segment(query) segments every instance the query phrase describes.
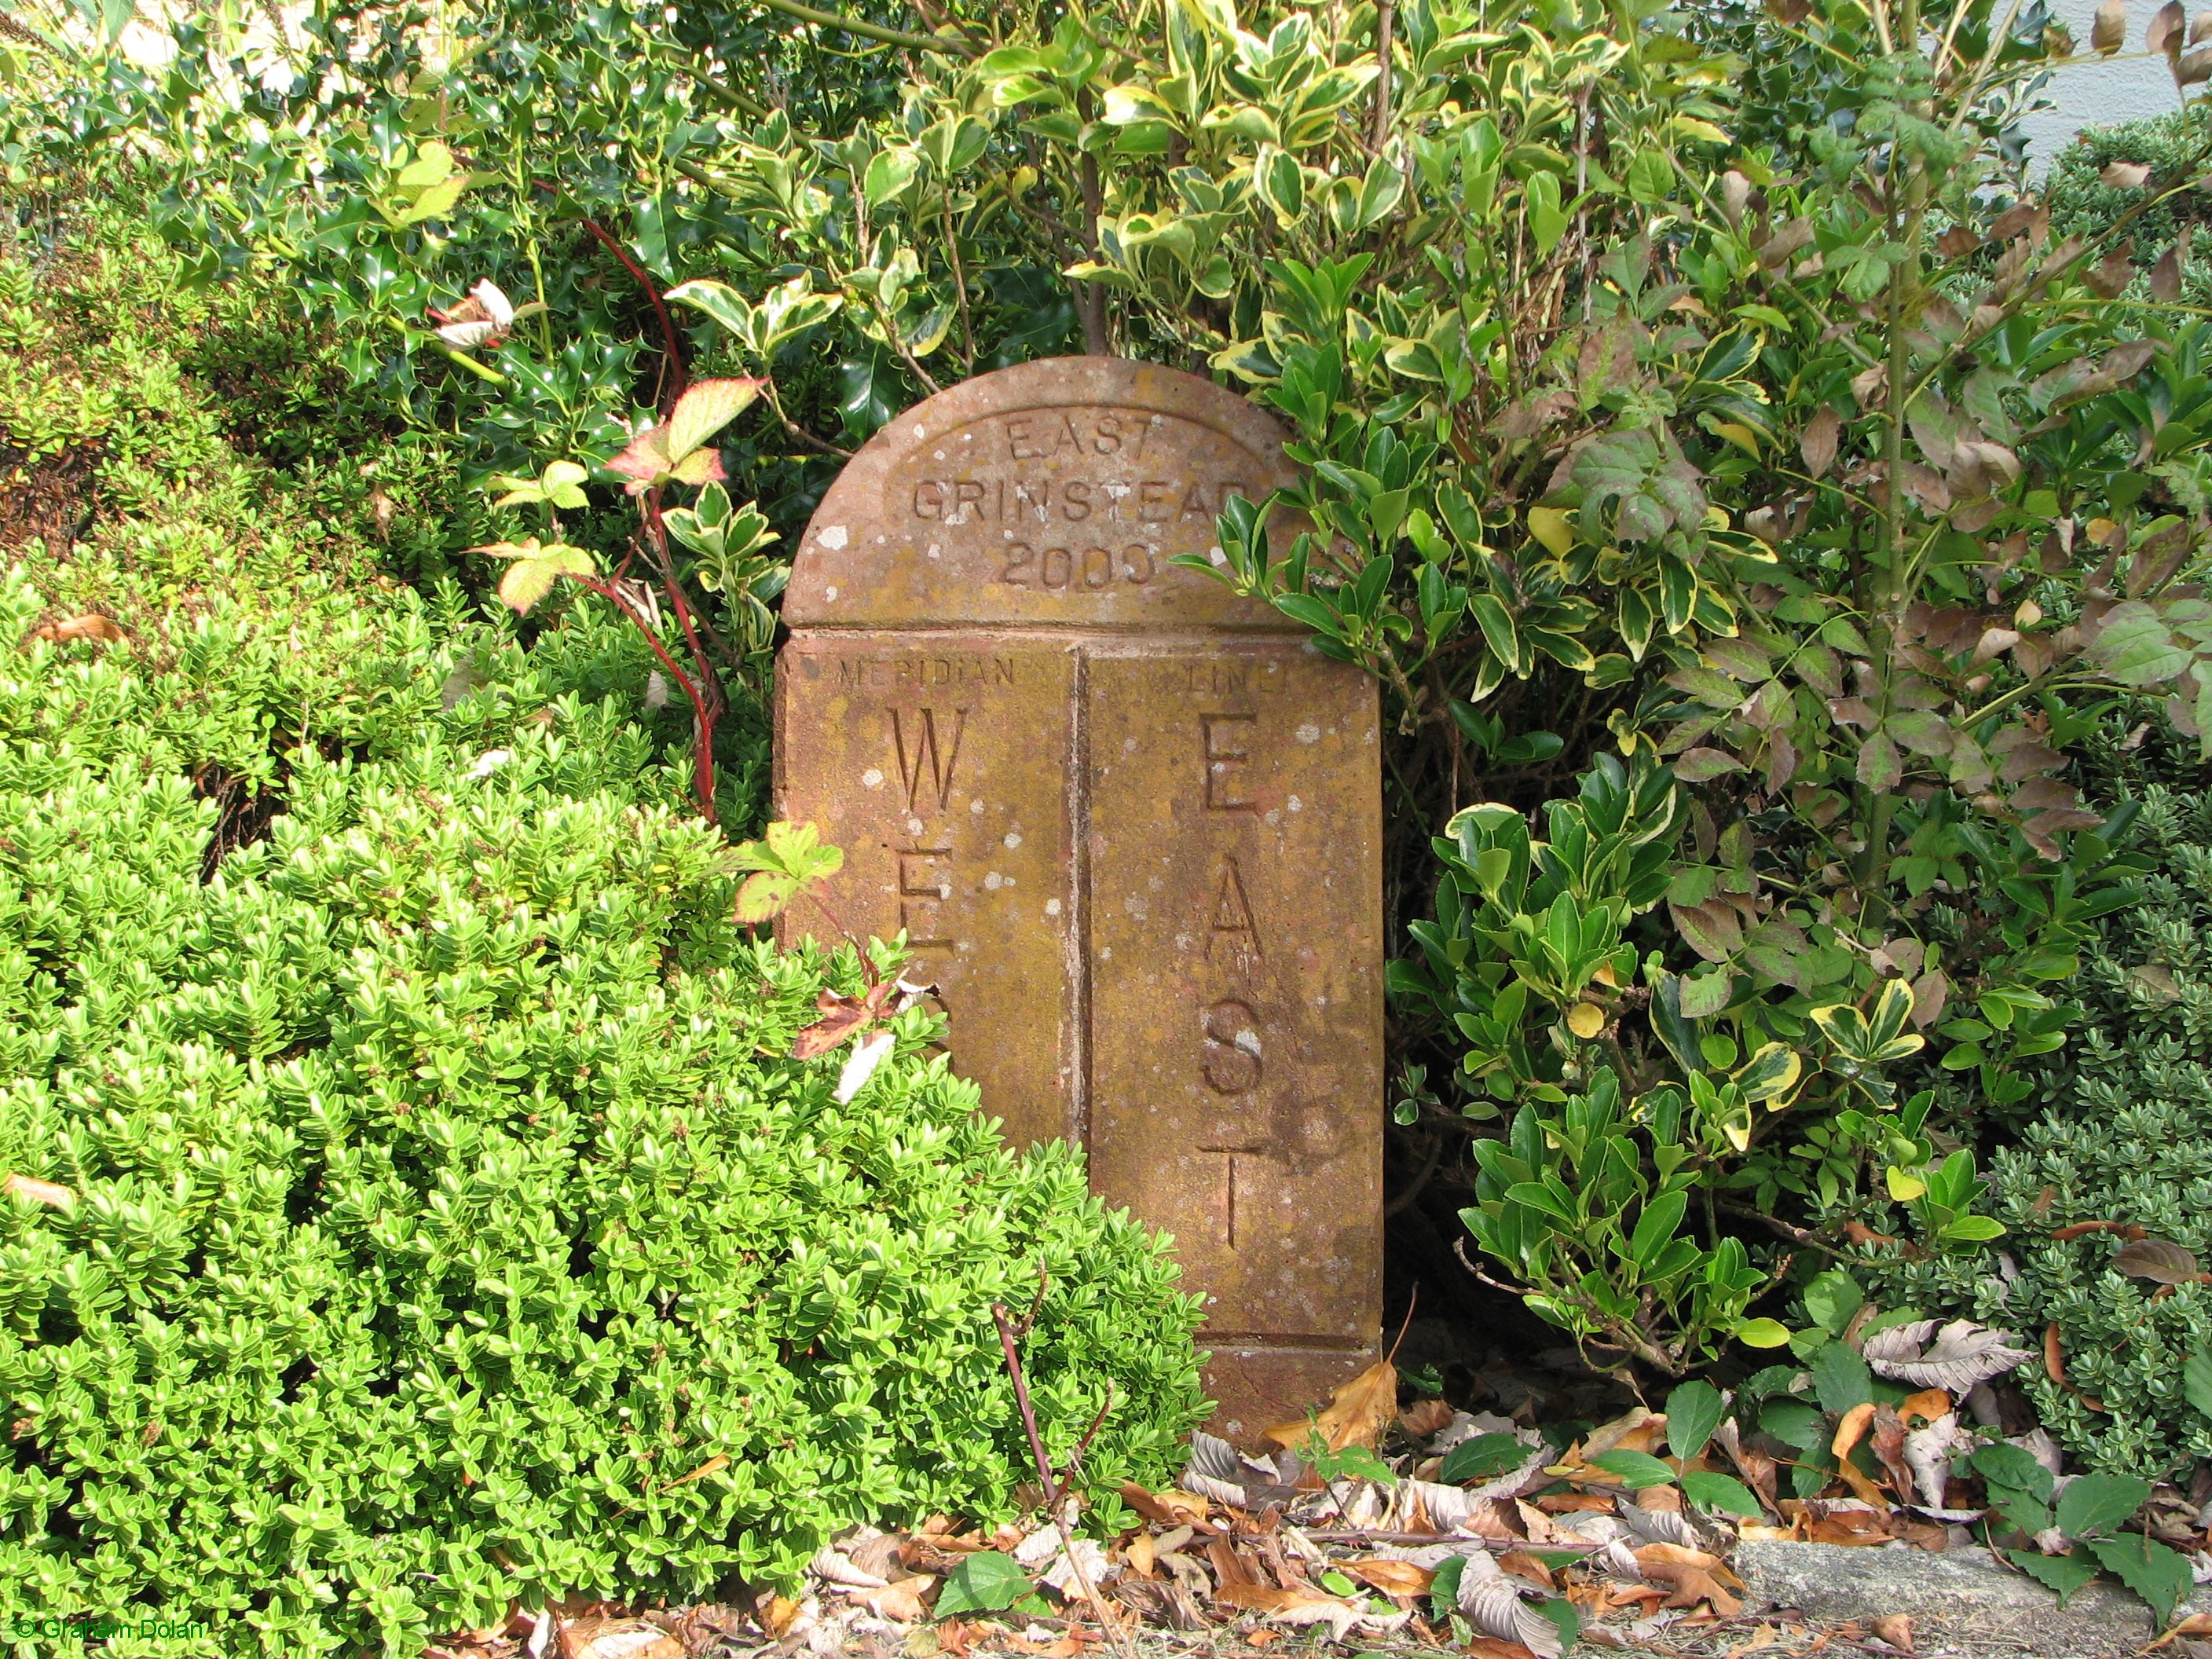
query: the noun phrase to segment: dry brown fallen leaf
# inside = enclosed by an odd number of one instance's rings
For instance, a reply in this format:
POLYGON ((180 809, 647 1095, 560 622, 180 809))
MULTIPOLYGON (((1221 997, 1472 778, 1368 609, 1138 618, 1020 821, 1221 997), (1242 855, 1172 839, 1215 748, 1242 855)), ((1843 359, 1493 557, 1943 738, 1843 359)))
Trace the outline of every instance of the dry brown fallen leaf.
POLYGON ((1335 1390, 1331 1404, 1312 1421, 1301 1420, 1277 1425, 1264 1430, 1265 1437, 1293 1451, 1304 1446, 1311 1434, 1318 1431, 1330 1452, 1341 1451, 1352 1445, 1373 1449, 1396 1414, 1397 1373, 1390 1360, 1382 1358, 1335 1390))
POLYGON ((1863 1437, 1875 1419, 1877 1407, 1871 1402, 1865 1402, 1849 1410, 1839 1422, 1830 1449, 1838 1463, 1838 1474, 1856 1497, 1885 1512, 1890 1508, 1890 1500, 1875 1484, 1850 1461, 1849 1454, 1863 1437))
POLYGON ((1871 1510, 1841 1510, 1806 1519, 1800 1535, 1808 1541, 1848 1546, 1878 1546, 1887 1543, 1894 1534, 1884 1516, 1871 1510))
POLYGON ((1435 1577, 1434 1571, 1407 1561, 1377 1559, 1344 1563, 1341 1571, 1386 1594, 1414 1596, 1427 1594, 1435 1577))
POLYGON ((1674 1582, 1674 1590, 1663 1605, 1678 1607, 1692 1607, 1703 1601, 1717 1618, 1732 1618, 1741 1612, 1742 1603, 1717 1582, 1713 1575, 1693 1569, 1686 1569, 1674 1582))
POLYGON ((2212 1613, 2197 1613, 2190 1615, 2142 1650, 2145 1655, 2170 1644, 2178 1638, 2212 1636, 2212 1613))
POLYGON ((1593 1431, 1583 1444, 1570 1450, 1565 1462, 1584 1462, 1611 1450, 1629 1450, 1650 1453, 1666 1427, 1665 1417, 1638 1406, 1593 1431))
POLYGON ((1557 1589, 1555 1578, 1548 1566, 1539 1558, 1525 1551, 1507 1551, 1498 1558, 1498 1565, 1504 1572, 1528 1579, 1549 1590, 1557 1589))
POLYGON ((1568 1492, 1546 1495, 1534 1500, 1534 1506, 1544 1512, 1553 1515, 1577 1512, 1613 1513, 1616 1502, 1612 1497, 1597 1493, 1568 1492))
POLYGON ((1298 1605, 1308 1599, 1338 1600, 1318 1591, 1296 1591, 1251 1583, 1233 1583, 1222 1585, 1214 1598, 1218 1604, 1241 1611, 1267 1613, 1298 1605))
POLYGON ((873 1615, 898 1624, 915 1623, 926 1617, 928 1610, 921 1596, 937 1580, 931 1575, 915 1575, 878 1589, 863 1592, 860 1598, 873 1615))
POLYGON ((30 638, 63 643, 87 639, 109 642, 120 642, 128 637, 125 631, 108 617, 86 613, 41 626, 32 632, 30 638))
POLYGON ((1873 1635, 1893 1647, 1908 1654, 1915 1652, 1909 1616, 1902 1614, 1888 1614, 1873 1617, 1869 1620, 1869 1627, 1873 1635))
POLYGON ((763 1597, 757 1610, 757 1617, 763 1628, 771 1638, 781 1638, 800 1613, 803 1604, 798 1601, 771 1593, 763 1597))
POLYGON ((1425 1439, 1449 1425, 1455 1417, 1454 1409, 1443 1401, 1432 1399, 1416 1401, 1399 1415, 1400 1425, 1408 1437, 1416 1440, 1425 1439))
POLYGON ((1904 1419, 1894 1410, 1885 1405, 1877 1409, 1869 1443, 1876 1461, 1888 1478, 1892 1491, 1900 1503, 1911 1504, 1916 1496, 1913 1474, 1903 1454, 1908 1433, 1904 1419))
POLYGON ((1732 1583, 1735 1582, 1720 1557, 1702 1550, 1662 1542, 1646 1543, 1634 1551, 1637 1560, 1648 1577, 1662 1581, 1680 1571, 1691 1570, 1720 1573, 1732 1583))
POLYGON ((1480 1635, 1472 1637, 1465 1650, 1474 1659, 1536 1659, 1528 1649, 1520 1644, 1480 1635))
POLYGON ((564 1626, 560 1633, 561 1659, 685 1659, 684 1645, 677 1638, 645 1620, 631 1619, 579 1620, 564 1626))
POLYGON ((1175 1488, 1169 1488, 1154 1494, 1136 1482, 1123 1482, 1119 1490, 1123 1499, 1144 1518, 1170 1525, 1202 1525, 1209 1515, 1206 1498, 1175 1488))
POLYGON ((1931 1423, 1950 1413, 1954 1406, 1953 1397, 1942 1389, 1929 1389, 1911 1395, 1896 1408, 1899 1415, 1908 1421, 1916 1416, 1931 1423))
POLYGON ((1213 1569, 1218 1583, 1224 1589, 1240 1584, 1254 1584, 1259 1583, 1258 1577, 1226 1538, 1218 1536, 1208 1540, 1206 1547, 1206 1554, 1213 1569))
POLYGON ((1873 1420, 1876 1409, 1874 1402, 1867 1401, 1849 1409, 1838 1421, 1830 1448, 1832 1455, 1840 1461, 1844 1458, 1863 1437, 1873 1420))

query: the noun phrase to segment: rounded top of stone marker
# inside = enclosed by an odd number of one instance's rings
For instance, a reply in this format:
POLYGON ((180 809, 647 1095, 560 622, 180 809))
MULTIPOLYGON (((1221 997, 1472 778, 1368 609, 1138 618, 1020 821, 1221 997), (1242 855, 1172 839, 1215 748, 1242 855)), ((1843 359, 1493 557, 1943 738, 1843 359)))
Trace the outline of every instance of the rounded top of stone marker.
MULTIPOLYGON (((980 625, 1128 629, 1195 627, 1294 633, 1301 630, 1270 606, 1237 596, 1224 582, 1170 560, 1185 553, 1220 562, 1215 520, 1231 493, 1257 501, 1297 481, 1277 422, 1241 397, 1193 374, 1118 357, 1066 357, 1034 362, 967 380, 896 416, 848 463, 813 515, 795 556, 782 614, 792 627, 980 625)), ((1279 508, 1269 519, 1270 540, 1279 551, 1305 523, 1279 508)))

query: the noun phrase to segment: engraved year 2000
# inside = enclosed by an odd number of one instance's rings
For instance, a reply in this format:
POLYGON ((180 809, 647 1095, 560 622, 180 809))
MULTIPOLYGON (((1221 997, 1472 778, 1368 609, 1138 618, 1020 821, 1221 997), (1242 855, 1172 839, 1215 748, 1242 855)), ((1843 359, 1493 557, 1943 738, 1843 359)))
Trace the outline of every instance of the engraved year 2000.
POLYGON ((1005 549, 1006 563, 997 580, 1010 585, 1058 592, 1078 587, 1099 592, 1118 585, 1141 586, 1152 582, 1158 571, 1158 556, 1152 546, 1131 543, 1116 549, 1097 544, 1084 546, 1054 545, 1040 548, 1018 542, 1005 549))

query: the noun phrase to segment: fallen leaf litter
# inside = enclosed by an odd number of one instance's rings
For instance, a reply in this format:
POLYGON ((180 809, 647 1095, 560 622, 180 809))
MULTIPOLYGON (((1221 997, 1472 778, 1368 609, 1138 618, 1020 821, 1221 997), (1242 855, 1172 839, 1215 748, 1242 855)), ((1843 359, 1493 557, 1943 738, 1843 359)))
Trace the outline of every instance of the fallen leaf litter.
POLYGON ((1058 1497, 1065 1525, 1043 1514, 987 1532, 940 1516, 908 1532, 855 1528, 817 1553, 796 1597, 763 1591, 751 1604, 641 1612, 592 1603, 514 1613, 506 1625, 438 1644, 428 1659, 664 1659, 711 1654, 1131 1656, 1174 1637, 1178 1655, 1333 1641, 1357 1652, 1450 1648, 1486 1659, 1557 1659, 1571 1645, 1746 1658, 1755 1654, 1914 1653, 1911 1620, 1895 1614, 1820 1631, 1781 1613, 1754 1623, 1728 1557, 1740 1538, 1945 1549, 1969 1542, 1942 1485, 1963 1404, 1936 1380, 1968 1388, 2031 1356, 1977 1329, 1927 1326, 1868 1346, 1874 1369, 1923 1388, 1902 1402, 1844 1413, 1828 1445, 1844 1474, 1826 1497, 1778 1498, 1777 1458, 1747 1443, 1734 1420, 1702 1424, 1694 1456, 1662 1458, 1668 1418, 1638 1407, 1562 1447, 1513 1419, 1420 1401, 1401 1413, 1388 1360, 1354 1378, 1315 1417, 1267 1431, 1278 1449, 1260 1455, 1199 1432, 1176 1486, 1154 1490, 1127 1484, 1115 1494, 1130 1522, 1112 1536, 1085 1536, 1073 1493, 1058 1497), (1761 1512, 1734 1517, 1686 1502, 1682 1486, 1698 1474, 1722 1476, 1761 1512), (1850 1459, 1863 1443, 1874 1474, 1850 1459))

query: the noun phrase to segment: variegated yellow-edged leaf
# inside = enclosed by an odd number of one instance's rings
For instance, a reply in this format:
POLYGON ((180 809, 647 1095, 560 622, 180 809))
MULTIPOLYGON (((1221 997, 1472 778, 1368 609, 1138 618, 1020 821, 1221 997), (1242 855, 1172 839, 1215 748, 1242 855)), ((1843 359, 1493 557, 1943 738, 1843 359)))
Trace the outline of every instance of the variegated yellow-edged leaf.
POLYGON ((1761 1047, 1744 1066, 1733 1074, 1732 1080, 1749 1101, 1771 1103, 1787 1097, 1796 1085, 1803 1072, 1801 1057, 1785 1043, 1770 1042, 1761 1047))
POLYGON ((1536 507, 1528 509, 1527 520, 1530 533, 1555 556, 1565 557, 1572 549, 1575 538, 1568 514, 1556 508, 1536 507))
POLYGON ((745 299, 727 285, 708 279, 696 279, 668 289, 664 297, 667 301, 690 306, 708 316, 741 340, 750 339, 752 311, 745 299))

